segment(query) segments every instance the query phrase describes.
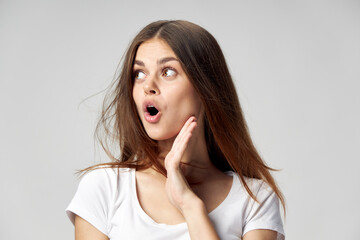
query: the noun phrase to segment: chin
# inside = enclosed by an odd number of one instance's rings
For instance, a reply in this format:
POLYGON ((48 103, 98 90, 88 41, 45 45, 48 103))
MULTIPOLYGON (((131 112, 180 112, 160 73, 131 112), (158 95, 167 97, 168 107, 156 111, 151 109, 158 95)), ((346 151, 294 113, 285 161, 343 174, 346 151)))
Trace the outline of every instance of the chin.
POLYGON ((158 141, 162 141, 174 139, 178 135, 182 128, 187 118, 184 118, 184 120, 175 119, 171 119, 167 121, 164 121, 165 119, 162 122, 161 119, 158 123, 154 124, 147 123, 144 119, 143 124, 144 128, 149 137, 154 140, 158 141))
POLYGON ((178 135, 179 131, 166 131, 151 129, 147 129, 145 128, 146 133, 147 133, 150 138, 157 141, 161 141, 173 139, 178 135))
POLYGON ((148 133, 148 136, 152 139, 158 141, 163 141, 173 139, 178 135, 176 134, 162 134, 148 133))

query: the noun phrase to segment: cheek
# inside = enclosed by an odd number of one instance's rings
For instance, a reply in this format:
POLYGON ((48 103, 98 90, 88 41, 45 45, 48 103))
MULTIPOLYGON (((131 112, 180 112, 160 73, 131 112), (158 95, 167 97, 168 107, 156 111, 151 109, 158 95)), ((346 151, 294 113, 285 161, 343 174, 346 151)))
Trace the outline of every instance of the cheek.
POLYGON ((198 116, 201 106, 201 102, 199 97, 195 91, 194 89, 189 87, 190 88, 185 88, 180 91, 178 89, 170 94, 168 99, 171 99, 171 111, 174 118, 177 118, 183 120, 188 118, 193 115, 198 116))

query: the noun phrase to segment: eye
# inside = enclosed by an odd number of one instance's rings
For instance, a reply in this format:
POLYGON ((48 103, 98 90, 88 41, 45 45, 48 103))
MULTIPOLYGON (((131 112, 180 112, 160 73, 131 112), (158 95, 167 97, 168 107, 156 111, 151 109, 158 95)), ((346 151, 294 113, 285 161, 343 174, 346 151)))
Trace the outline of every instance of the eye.
POLYGON ((134 78, 135 76, 135 80, 141 80, 145 78, 146 76, 144 72, 140 71, 135 71, 134 78))
POLYGON ((174 77, 177 73, 175 69, 169 68, 165 68, 162 72, 162 76, 165 77, 174 77))

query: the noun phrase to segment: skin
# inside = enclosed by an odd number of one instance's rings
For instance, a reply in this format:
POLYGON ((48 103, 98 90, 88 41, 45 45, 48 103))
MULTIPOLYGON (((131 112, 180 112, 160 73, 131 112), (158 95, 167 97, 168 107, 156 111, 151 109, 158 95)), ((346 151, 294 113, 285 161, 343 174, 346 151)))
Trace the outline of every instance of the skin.
MULTIPOLYGON (((168 172, 166 178, 151 168, 141 171, 136 171, 137 188, 138 198, 141 205, 145 212, 157 222, 169 224, 176 224, 186 221, 191 239, 220 239, 215 230, 208 216, 209 212, 214 209, 224 200, 230 189, 233 179, 217 169, 211 162, 207 152, 204 134, 203 117, 203 107, 199 98, 171 48, 161 39, 150 39, 140 45, 135 58, 134 70, 135 74, 133 96, 140 118, 148 135, 153 139, 158 141, 161 156, 165 159, 162 163, 168 172), (150 123, 144 119, 143 101, 151 99, 160 110, 161 114, 160 122, 150 123), (202 167, 198 168, 191 167, 182 163, 189 163, 202 167)), ((86 221, 76 215, 75 222, 75 240, 103 240, 108 238, 86 221)), ((249 232, 244 236, 243 240, 276 240, 276 232, 268 230, 254 230, 249 232)))

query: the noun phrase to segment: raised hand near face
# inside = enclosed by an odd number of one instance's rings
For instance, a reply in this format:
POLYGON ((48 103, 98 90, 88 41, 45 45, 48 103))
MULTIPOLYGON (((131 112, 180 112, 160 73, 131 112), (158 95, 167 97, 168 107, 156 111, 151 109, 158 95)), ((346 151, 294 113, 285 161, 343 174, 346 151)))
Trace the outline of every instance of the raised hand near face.
POLYGON ((187 204, 191 204, 191 201, 197 200, 198 198, 194 192, 191 189, 180 168, 181 160, 183 156, 193 132, 197 125, 196 118, 192 116, 188 119, 175 139, 171 149, 165 158, 165 167, 167 171, 166 189, 169 200, 172 204, 183 213, 184 208, 187 204))

